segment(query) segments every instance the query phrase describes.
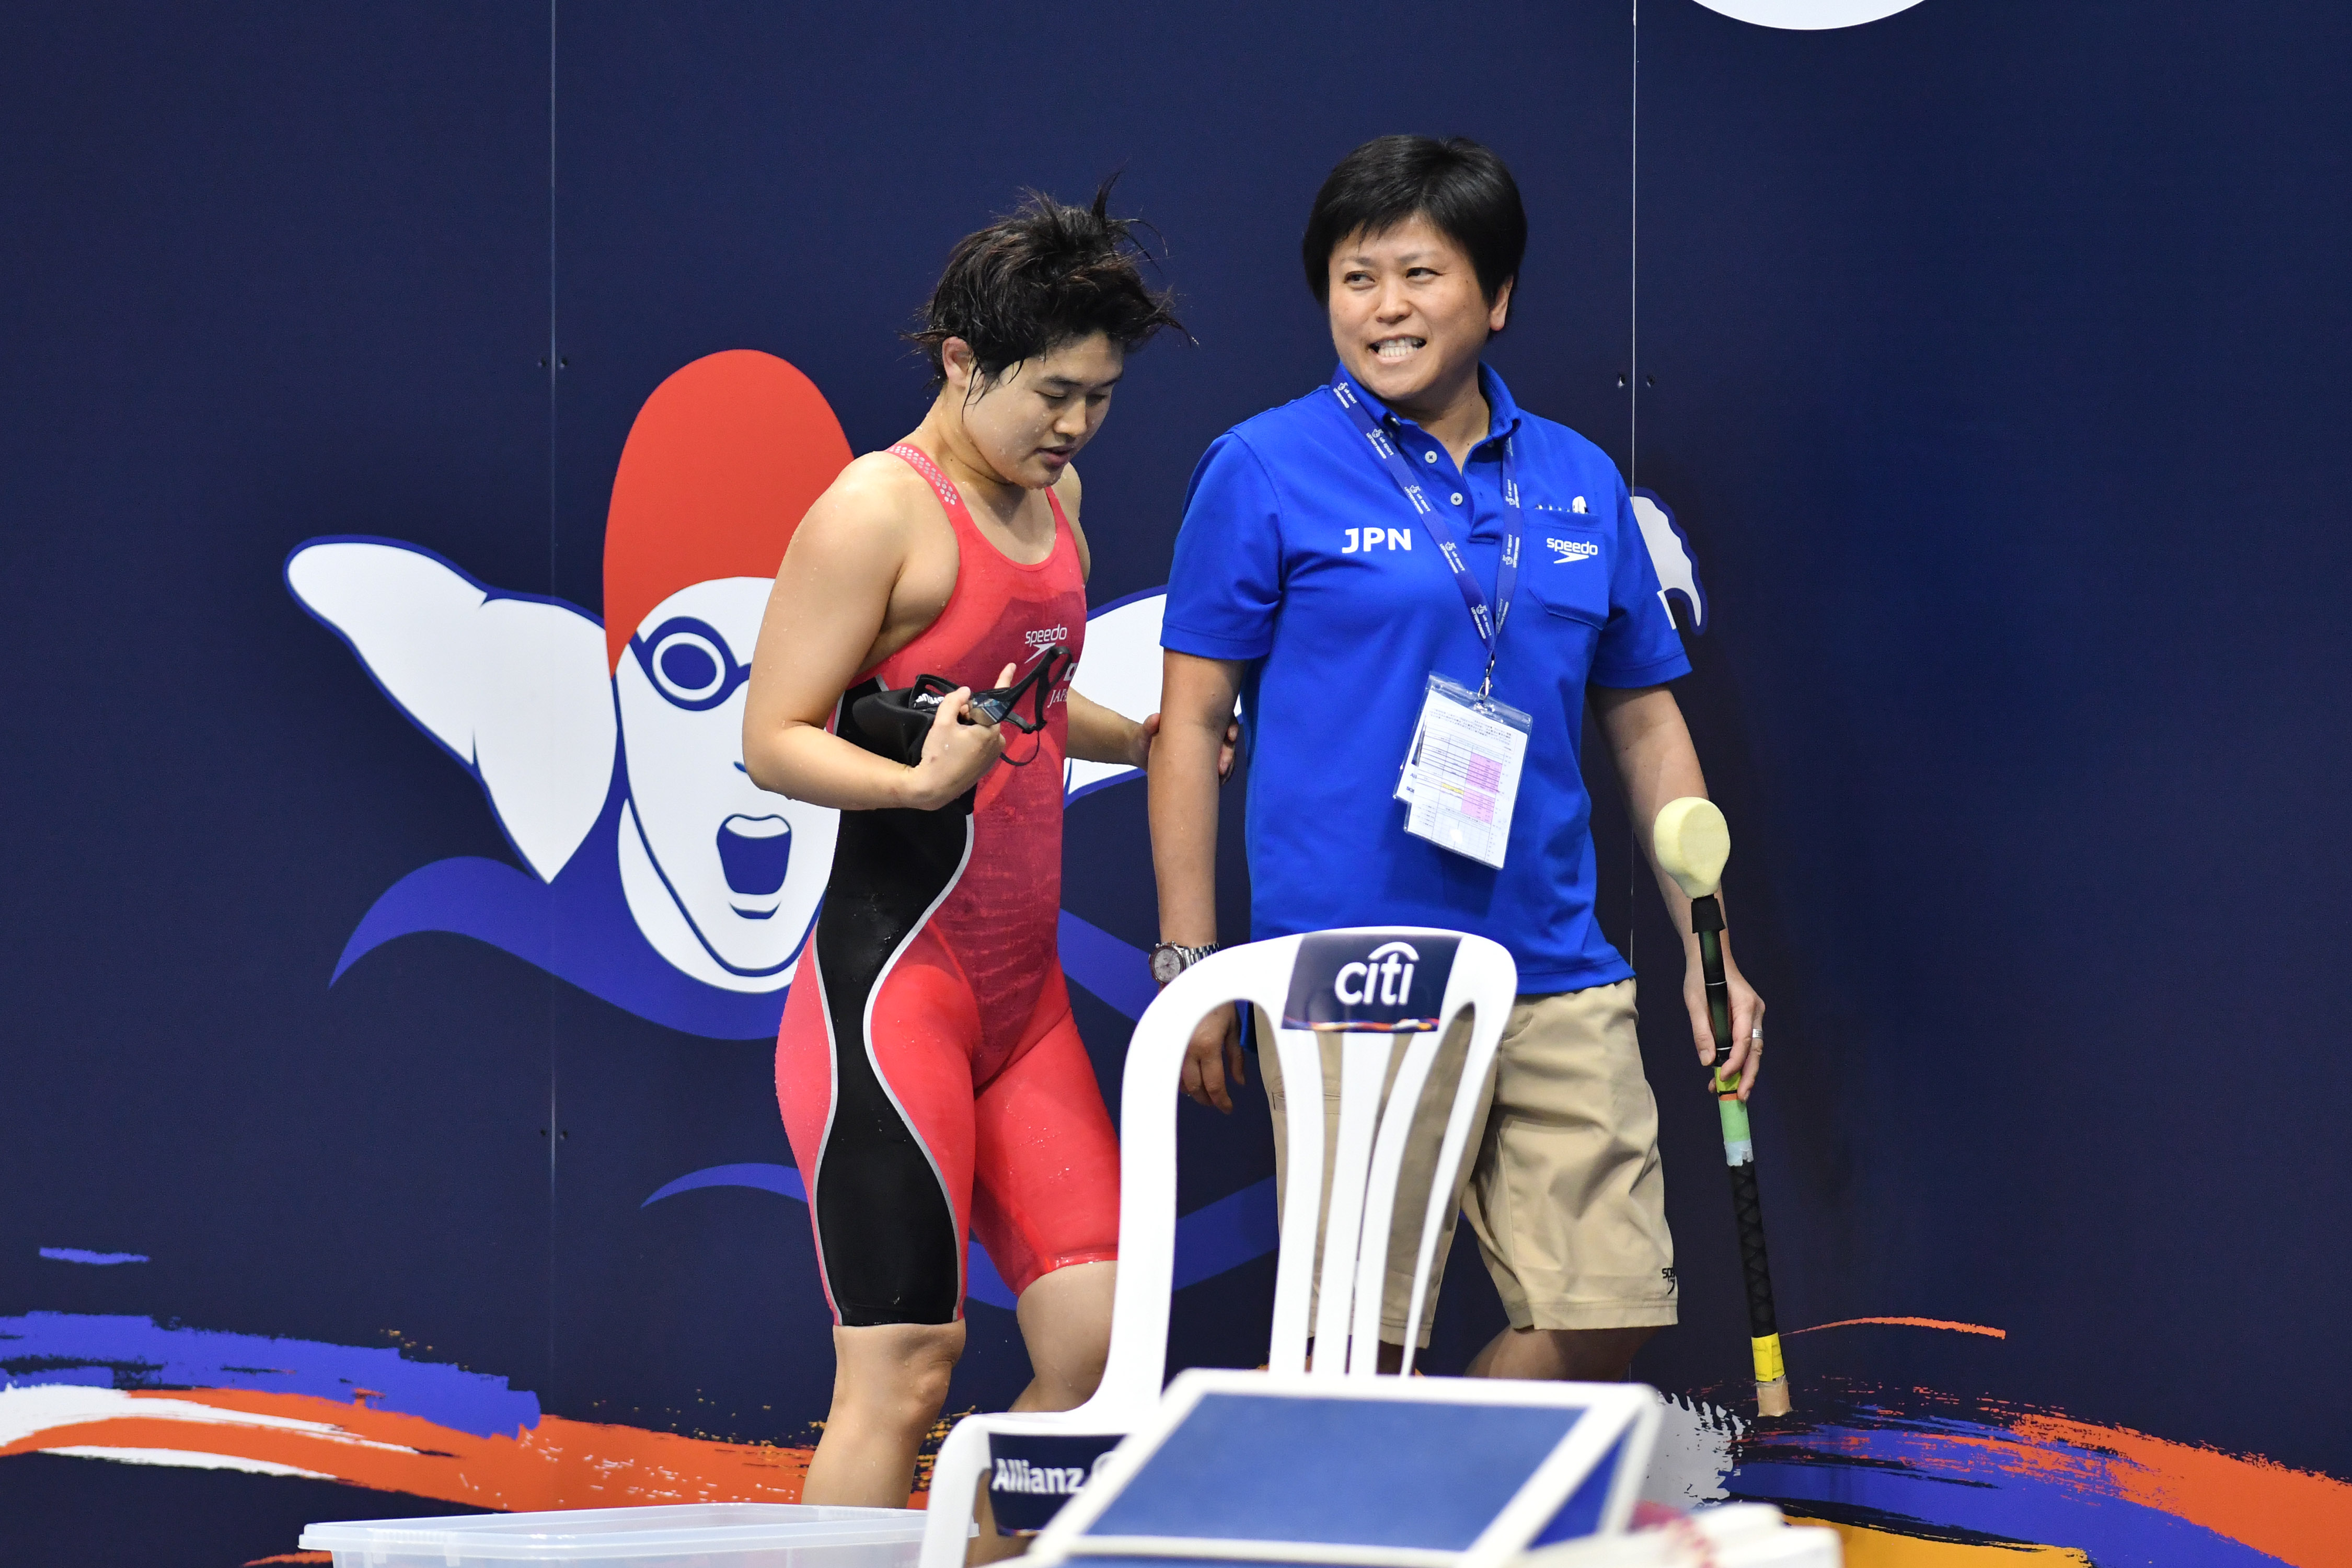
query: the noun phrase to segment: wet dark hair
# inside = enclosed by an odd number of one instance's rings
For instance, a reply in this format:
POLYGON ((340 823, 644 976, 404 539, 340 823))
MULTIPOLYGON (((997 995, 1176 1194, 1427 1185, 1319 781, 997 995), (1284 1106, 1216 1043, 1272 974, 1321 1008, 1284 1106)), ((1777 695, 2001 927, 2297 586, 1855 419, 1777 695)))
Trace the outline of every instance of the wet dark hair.
POLYGON ((927 357, 937 385, 944 383, 943 343, 953 336, 971 345, 982 387, 1021 363, 1099 331, 1130 352, 1164 329, 1184 331, 1172 309, 1172 290, 1151 290, 1139 274, 1139 261, 1154 260, 1133 236, 1139 220, 1112 218, 1107 210, 1116 174, 1099 186, 1089 207, 1068 206, 1036 190, 1026 191, 1018 209, 958 241, 916 330, 903 335, 927 357))
POLYGON ((1339 243, 1358 231, 1379 237, 1420 216, 1468 253, 1484 296, 1490 303, 1518 273, 1526 247, 1527 220, 1518 189, 1504 161, 1485 146, 1462 136, 1441 141, 1423 136, 1390 134, 1360 144, 1334 167, 1316 196, 1300 247, 1307 280, 1318 303, 1328 303, 1330 258, 1339 243))

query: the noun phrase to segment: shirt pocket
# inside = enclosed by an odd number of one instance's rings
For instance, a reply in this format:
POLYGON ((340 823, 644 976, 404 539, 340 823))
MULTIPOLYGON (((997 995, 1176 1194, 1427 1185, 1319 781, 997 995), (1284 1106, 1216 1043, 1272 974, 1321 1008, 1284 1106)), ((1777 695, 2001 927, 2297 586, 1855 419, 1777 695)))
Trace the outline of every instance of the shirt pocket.
POLYGON ((1605 626, 1610 613, 1610 582, 1612 565, 1610 536, 1594 528, 1564 525, 1561 519, 1552 518, 1530 534, 1520 571, 1528 597, 1549 616, 1597 629, 1605 626))

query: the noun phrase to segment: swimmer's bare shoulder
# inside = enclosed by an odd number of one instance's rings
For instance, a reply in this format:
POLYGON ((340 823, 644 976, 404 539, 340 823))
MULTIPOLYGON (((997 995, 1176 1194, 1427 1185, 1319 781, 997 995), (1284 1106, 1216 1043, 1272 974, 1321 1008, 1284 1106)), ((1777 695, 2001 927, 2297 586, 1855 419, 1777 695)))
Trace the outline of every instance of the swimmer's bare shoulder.
POLYGON ((765 608, 745 695, 741 765, 760 788, 846 810, 907 805, 931 810, 968 788, 1004 744, 992 725, 949 726, 947 738, 927 740, 923 761, 911 767, 879 758, 827 732, 845 691, 876 664, 930 625, 953 592, 956 568, 955 532, 927 483, 899 460, 882 454, 852 463, 803 515, 784 552, 765 608))
POLYGON ((849 651, 849 677, 897 651, 935 621, 952 594, 958 563, 955 535, 928 482, 908 463, 884 451, 859 458, 846 467, 802 519, 780 567, 765 625, 792 627, 792 639, 806 657, 812 642, 823 644, 823 663, 831 668, 849 651))

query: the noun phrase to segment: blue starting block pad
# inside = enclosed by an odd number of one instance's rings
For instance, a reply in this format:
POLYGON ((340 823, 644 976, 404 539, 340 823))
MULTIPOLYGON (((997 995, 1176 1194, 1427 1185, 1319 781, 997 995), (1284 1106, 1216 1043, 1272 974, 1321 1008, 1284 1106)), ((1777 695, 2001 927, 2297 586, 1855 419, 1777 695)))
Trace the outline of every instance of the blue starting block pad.
POLYGON ((1102 1458, 1087 1483, 1036 1539, 1028 1559, 1039 1568, 1177 1568, 1177 1564, 1331 1564, 1345 1568, 1495 1568, 1531 1547, 1625 1528, 1660 1421, 1655 1394, 1643 1386, 1444 1378, 1349 1378, 1194 1369, 1172 1383, 1153 1417, 1102 1458))

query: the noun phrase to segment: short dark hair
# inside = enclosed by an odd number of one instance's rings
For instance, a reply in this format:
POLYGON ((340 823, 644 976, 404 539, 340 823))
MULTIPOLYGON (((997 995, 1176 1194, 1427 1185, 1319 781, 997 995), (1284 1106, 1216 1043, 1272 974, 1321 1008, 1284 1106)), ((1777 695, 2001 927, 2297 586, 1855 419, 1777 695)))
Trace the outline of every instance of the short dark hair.
POLYGON ((953 336, 971 346, 982 384, 994 380, 1016 364, 1099 331, 1131 352, 1163 329, 1183 330, 1172 310, 1173 291, 1147 287, 1137 262, 1152 258, 1133 235, 1139 220, 1112 218, 1107 210, 1116 174, 1099 186, 1089 207, 1068 206, 1036 190, 1026 191, 1016 210, 957 242, 916 330, 904 334, 927 358, 937 384, 944 381, 943 343, 953 336))
POLYGON ((1423 216, 1468 253, 1487 301, 1517 278, 1526 248, 1527 219, 1518 189, 1507 167, 1495 153, 1466 137, 1438 139, 1402 134, 1380 137, 1358 146, 1334 167, 1317 195, 1300 247, 1307 283, 1318 302, 1328 304, 1330 258, 1339 243, 1359 231, 1376 237, 1423 216))

